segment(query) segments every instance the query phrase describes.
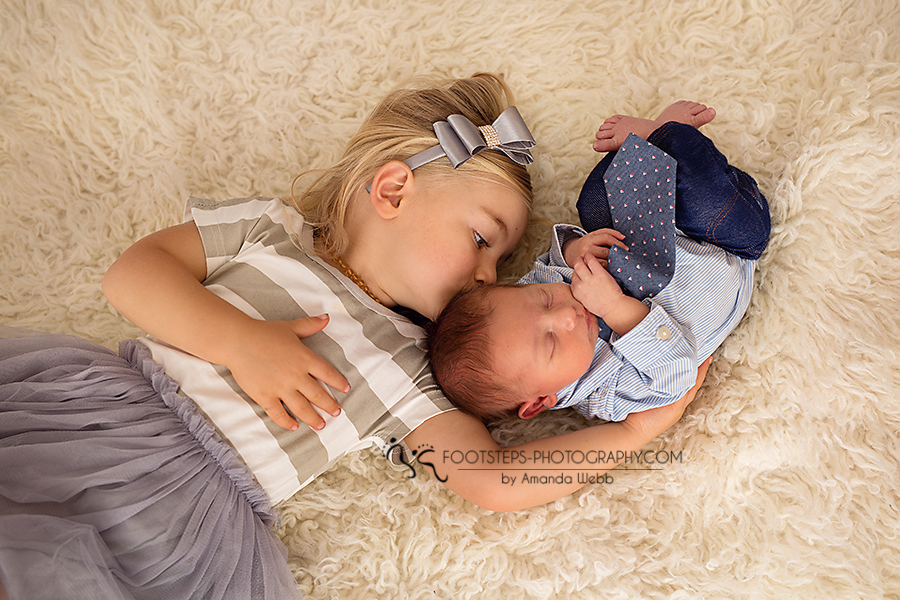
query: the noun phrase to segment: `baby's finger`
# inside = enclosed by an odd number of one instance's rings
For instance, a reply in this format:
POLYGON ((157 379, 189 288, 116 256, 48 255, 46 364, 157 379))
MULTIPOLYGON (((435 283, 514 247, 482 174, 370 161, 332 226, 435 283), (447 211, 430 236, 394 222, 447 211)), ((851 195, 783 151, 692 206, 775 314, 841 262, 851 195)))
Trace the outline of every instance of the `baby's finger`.
POLYGON ((581 282, 582 278, 581 274, 579 272, 579 266, 583 262, 579 259, 575 264, 572 269, 571 280, 571 284, 573 287, 578 285, 581 282))
POLYGON ((582 280, 590 275, 590 270, 585 261, 586 256, 582 256, 578 260, 573 267, 573 284, 576 278, 582 280))
POLYGON ((621 240, 625 238, 624 234, 617 230, 610 228, 600 228, 588 233, 587 236, 602 235, 606 235, 621 240))
POLYGON ((594 273, 599 269, 603 268, 598 258, 592 254, 587 254, 583 256, 583 263, 590 273, 594 273))
MULTIPOLYGON (((605 269, 608 263, 607 259, 595 256, 592 254, 585 254, 582 258, 582 260, 586 260, 589 255, 598 262, 601 268, 605 269)), ((588 267, 589 274, 594 272, 588 267)))
POLYGON ((591 246, 585 254, 585 256, 589 254, 594 256, 602 262, 608 259, 610 251, 608 247, 602 246, 591 246))
POLYGON ((597 258, 590 254, 585 254, 574 267, 574 273, 578 275, 581 280, 586 282, 592 279, 597 270, 604 269, 597 258))
POLYGON ((601 229, 590 233, 588 236, 592 244, 607 246, 608 247, 614 245, 618 246, 628 251, 628 247, 623 241, 625 237, 623 233, 610 229, 601 229))

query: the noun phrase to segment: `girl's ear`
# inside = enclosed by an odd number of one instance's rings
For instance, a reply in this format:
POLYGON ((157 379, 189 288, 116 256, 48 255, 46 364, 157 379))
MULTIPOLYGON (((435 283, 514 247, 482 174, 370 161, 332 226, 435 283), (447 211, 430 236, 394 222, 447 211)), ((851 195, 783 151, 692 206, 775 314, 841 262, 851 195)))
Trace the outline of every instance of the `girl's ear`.
POLYGON ((402 200, 413 191, 415 179, 411 169, 405 163, 398 161, 391 161, 384 165, 376 172, 369 189, 370 199, 377 213, 383 218, 392 219, 397 216, 402 200))

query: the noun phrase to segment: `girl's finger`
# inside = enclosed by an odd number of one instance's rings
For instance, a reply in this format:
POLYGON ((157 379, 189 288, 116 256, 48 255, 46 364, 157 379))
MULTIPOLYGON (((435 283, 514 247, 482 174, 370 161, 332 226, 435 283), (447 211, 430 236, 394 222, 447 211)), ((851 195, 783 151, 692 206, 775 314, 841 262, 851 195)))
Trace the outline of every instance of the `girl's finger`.
POLYGON ((291 328, 300 339, 311 335, 323 329, 329 323, 329 318, 327 314, 322 315, 297 319, 291 322, 291 328))
MULTIPOLYGON (((346 393, 350 392, 350 385, 347 379, 334 367, 324 359, 313 353, 308 365, 309 374, 317 380, 329 386, 339 392, 346 393)), ((322 393, 330 400, 334 402, 330 395, 322 389, 322 393)), ((316 403, 320 408, 324 408, 320 404, 316 403)), ((327 412, 332 413, 332 411, 327 412)))
POLYGON ((298 389, 299 393, 313 405, 333 416, 338 416, 341 411, 341 407, 333 397, 326 390, 320 380, 314 379, 315 375, 311 373, 309 379, 298 389))
POLYGON ((296 418, 315 430, 321 430, 325 425, 325 421, 314 409, 307 395, 299 390, 294 390, 283 394, 282 402, 286 407, 296 418))
MULTIPOLYGON (((349 392, 350 385, 347 379, 335 368, 329 362, 310 350, 304 345, 302 349, 307 365, 308 372, 311 376, 338 391, 345 393, 349 392)), ((327 315, 294 320, 292 324, 293 331, 301 338, 316 332, 325 327, 329 320, 327 315)), ((333 402, 330 396, 322 390, 326 397, 333 402)), ((331 414, 335 414, 334 410, 327 410, 331 414)), ((335 410, 339 413, 339 409, 337 405, 335 410)), ((325 408, 318 404, 321 408, 325 408)))
POLYGON ((268 416, 279 426, 287 430, 296 431, 299 427, 298 422, 289 415, 280 401, 276 401, 267 404, 259 403, 263 408, 268 416))

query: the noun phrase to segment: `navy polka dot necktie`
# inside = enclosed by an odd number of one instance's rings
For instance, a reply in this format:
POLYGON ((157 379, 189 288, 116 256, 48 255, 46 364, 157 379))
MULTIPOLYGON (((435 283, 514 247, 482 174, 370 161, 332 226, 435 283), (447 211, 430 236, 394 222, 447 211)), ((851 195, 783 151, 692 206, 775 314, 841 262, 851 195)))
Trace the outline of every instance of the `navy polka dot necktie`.
POLYGON ((628 252, 614 245, 610 250, 608 270, 629 295, 642 300, 658 294, 671 279, 675 268, 675 192, 676 160, 636 135, 630 134, 617 152, 605 174, 604 179, 613 228, 624 234, 628 252))

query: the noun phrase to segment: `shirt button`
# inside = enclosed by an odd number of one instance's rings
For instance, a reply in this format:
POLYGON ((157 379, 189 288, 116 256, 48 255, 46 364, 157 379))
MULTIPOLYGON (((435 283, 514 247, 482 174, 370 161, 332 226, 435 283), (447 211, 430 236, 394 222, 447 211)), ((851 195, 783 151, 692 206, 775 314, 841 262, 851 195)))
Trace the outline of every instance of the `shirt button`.
POLYGON ((656 332, 656 337, 660 340, 664 341, 670 339, 672 335, 671 330, 667 326, 663 325, 658 328, 656 332))

